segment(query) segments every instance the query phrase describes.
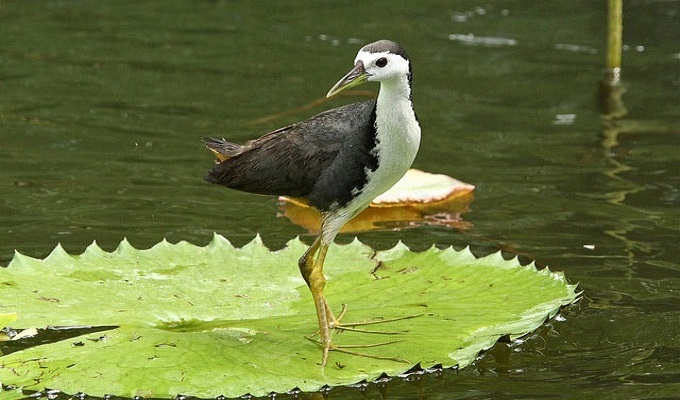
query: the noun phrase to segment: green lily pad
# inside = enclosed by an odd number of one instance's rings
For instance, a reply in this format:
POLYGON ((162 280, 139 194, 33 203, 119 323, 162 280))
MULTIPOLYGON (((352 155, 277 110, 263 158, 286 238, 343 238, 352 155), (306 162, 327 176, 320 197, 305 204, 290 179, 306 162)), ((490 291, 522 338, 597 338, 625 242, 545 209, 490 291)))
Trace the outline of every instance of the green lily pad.
POLYGON ((3 313, 1 314, 0 315, 0 329, 7 327, 7 326, 15 321, 16 321, 17 317, 16 313, 3 313))
POLYGON ((296 388, 311 392, 325 385, 334 386, 403 373, 418 363, 424 368, 436 365, 465 367, 503 335, 522 336, 536 329, 562 306, 574 302, 578 295, 562 274, 504 259, 499 253, 477 259, 468 250, 436 249, 415 253, 402 244, 378 253, 357 241, 332 248, 326 261, 327 298, 332 305, 350 304, 346 322, 419 316, 369 327, 396 335, 346 332, 334 336, 335 344, 363 344, 390 341, 397 343, 359 350, 376 356, 400 358, 409 362, 376 359, 331 352, 329 366, 319 367, 321 352, 317 345, 305 339, 317 326, 312 300, 298 270, 297 259, 307 247, 296 238, 280 251, 270 252, 258 238, 241 248, 234 247, 219 234, 204 248, 184 242, 173 244, 164 241, 148 250, 137 250, 124 240, 116 250, 109 253, 92 244, 82 255, 68 255, 59 245, 44 261, 17 254, 6 269, 0 269, 0 312, 18 311, 20 323, 32 326, 114 326, 118 328, 22 350, 0 357, 0 382, 36 391, 48 387, 70 393, 83 392, 93 395, 171 397, 180 394, 202 397, 237 396, 247 393, 259 396, 296 388))

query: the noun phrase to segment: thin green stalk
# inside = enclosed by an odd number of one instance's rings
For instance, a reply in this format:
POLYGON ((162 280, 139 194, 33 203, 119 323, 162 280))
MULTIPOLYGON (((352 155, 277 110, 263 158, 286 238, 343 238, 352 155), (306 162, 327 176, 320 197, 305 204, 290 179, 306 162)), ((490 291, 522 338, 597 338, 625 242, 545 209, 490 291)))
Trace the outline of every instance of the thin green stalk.
POLYGON ((607 74, 610 85, 616 85, 620 82, 621 64, 622 38, 622 0, 608 0, 608 32, 607 55, 607 74))

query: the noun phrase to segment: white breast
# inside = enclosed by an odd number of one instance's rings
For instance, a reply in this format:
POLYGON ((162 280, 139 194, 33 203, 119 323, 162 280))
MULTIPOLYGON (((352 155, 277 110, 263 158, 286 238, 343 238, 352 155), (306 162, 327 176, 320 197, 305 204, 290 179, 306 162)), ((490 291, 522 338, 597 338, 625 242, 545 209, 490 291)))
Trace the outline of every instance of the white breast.
POLYGON ((378 159, 378 167, 375 171, 367 170, 367 184, 362 188, 357 188, 357 196, 341 209, 331 214, 322 215, 323 222, 326 227, 322 241, 329 244, 343 225, 357 214, 366 208, 373 199, 389 189, 402 177, 411 166, 417 154, 420 142, 421 132, 410 98, 410 89, 405 79, 392 82, 382 82, 376 105, 376 144, 375 152, 378 159))
POLYGON ((369 202, 393 186, 406 172, 411 166, 416 156, 419 147, 421 131, 410 101, 401 101, 391 104, 387 107, 382 108, 379 100, 376 111, 377 143, 376 150, 378 158, 378 168, 374 171, 369 171, 368 184, 363 190, 370 198, 369 202))

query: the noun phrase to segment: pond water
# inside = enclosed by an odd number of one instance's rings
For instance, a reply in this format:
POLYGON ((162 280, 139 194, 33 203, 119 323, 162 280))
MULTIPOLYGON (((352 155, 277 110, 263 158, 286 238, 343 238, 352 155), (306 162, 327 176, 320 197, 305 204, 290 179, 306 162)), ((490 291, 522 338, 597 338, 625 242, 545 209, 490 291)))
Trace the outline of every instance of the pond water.
MULTIPOLYGON (((423 130, 423 143, 414 167, 451 176, 476 185, 475 198, 464 218, 469 227, 462 231, 432 224, 362 233, 358 238, 377 249, 392 247, 399 239, 416 250, 436 246, 470 247, 479 256, 500 249, 563 272, 584 291, 584 298, 522 343, 500 344, 464 370, 424 374, 379 385, 331 390, 329 398, 582 398, 587 399, 676 398, 680 392, 680 28, 680 1, 627 1, 624 8, 623 103, 627 112, 619 118, 605 118, 598 103, 598 83, 603 75, 606 22, 606 2, 580 1, 500 1, 340 2, 156 1, 8 1, 0 4, 0 265, 6 265, 15 251, 42 258, 59 242, 68 252, 82 252, 93 240, 110 251, 125 237, 137 247, 149 247, 162 239, 206 244, 217 231, 239 246, 260 234, 267 245, 277 249, 299 234, 309 241, 307 231, 278 216, 277 200, 214 187, 201 179, 213 162, 198 138, 215 134, 240 142, 334 106, 361 99, 342 97, 306 110, 300 107, 317 100, 348 70, 359 46, 380 38, 395 39, 410 51, 414 72, 414 99, 423 130)), ((340 235, 338 242, 350 241, 353 235, 340 235)))

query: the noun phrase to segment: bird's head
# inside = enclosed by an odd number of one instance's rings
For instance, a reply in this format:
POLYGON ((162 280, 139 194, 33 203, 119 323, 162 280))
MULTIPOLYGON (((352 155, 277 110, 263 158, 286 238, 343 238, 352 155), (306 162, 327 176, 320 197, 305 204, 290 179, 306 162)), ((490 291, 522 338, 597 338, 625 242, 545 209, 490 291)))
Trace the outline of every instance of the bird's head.
POLYGON ((411 72, 410 67, 409 58, 405 50, 397 43, 387 40, 381 40, 362 47, 359 51, 355 59, 355 66, 329 90, 326 97, 330 97, 341 91, 358 85, 367 81, 371 81, 382 82, 397 78, 406 77, 410 79, 411 72))

